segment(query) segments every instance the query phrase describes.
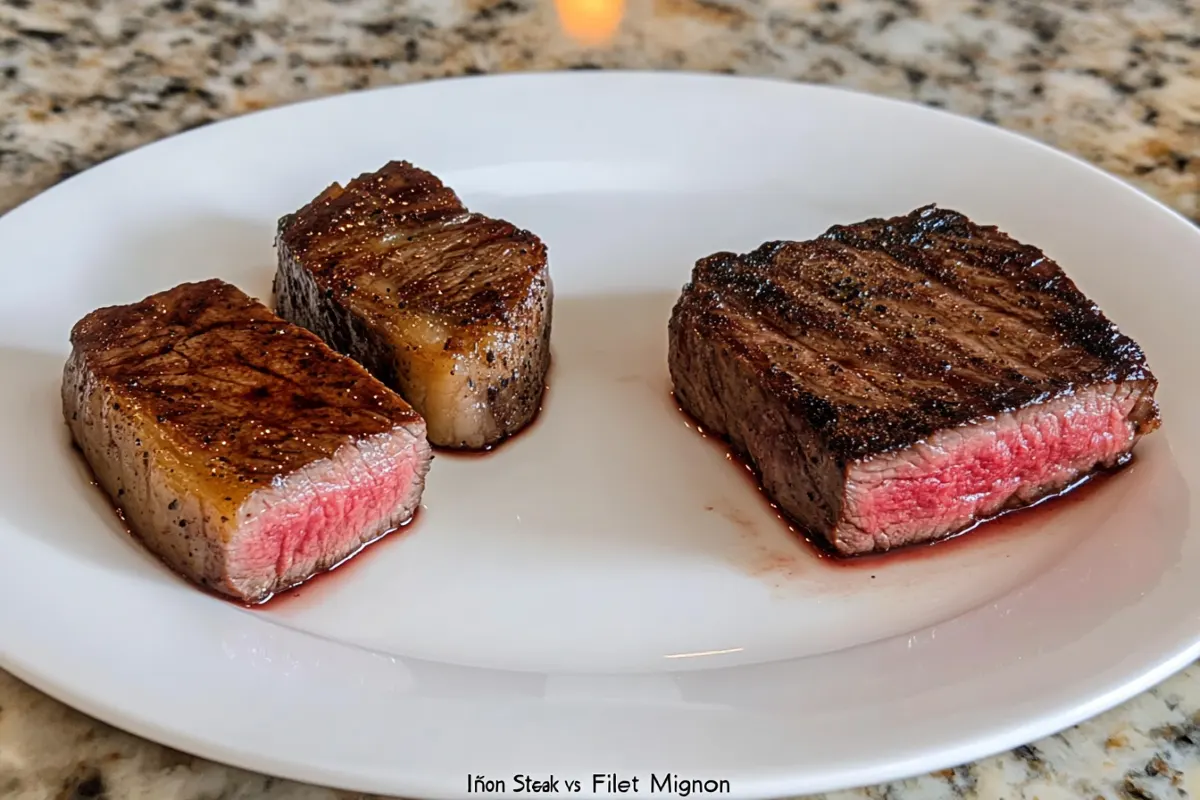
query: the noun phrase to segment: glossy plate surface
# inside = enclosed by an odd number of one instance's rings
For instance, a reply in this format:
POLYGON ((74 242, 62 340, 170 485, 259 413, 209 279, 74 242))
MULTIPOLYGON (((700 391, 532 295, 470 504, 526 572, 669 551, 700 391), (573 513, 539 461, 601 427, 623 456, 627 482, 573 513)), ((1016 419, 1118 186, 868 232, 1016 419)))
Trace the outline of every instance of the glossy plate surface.
POLYGON ((1057 730, 1113 705, 1188 663, 1200 637, 1200 536, 1189 501, 1200 479, 1200 435, 1196 421, 1200 230, 1127 186, 1071 158, 998 130, 932 110, 825 88, 723 77, 583 73, 477 78, 371 91, 259 113, 159 142, 77 176, 0 219, 0 243, 9 279, 0 300, 0 442, 8 455, 0 469, 0 665, 88 713, 178 748, 260 771, 353 789, 429 797, 461 796, 469 773, 511 780, 516 772, 578 779, 588 795, 594 773, 727 779, 735 796, 771 796, 866 784, 961 763, 1057 730), (436 458, 418 523, 296 594, 259 610, 245 610, 194 590, 161 567, 124 533, 69 445, 57 394, 70 326, 89 309, 133 300, 183 281, 218 276, 269 298, 275 221, 328 186, 392 160, 405 158, 440 175, 473 209, 512 220, 547 241, 556 288, 551 386, 541 419, 526 433, 486 458, 436 458), (718 250, 747 251, 767 239, 812 237, 832 224, 901 213, 934 202, 1044 248, 1146 351, 1159 380, 1165 427, 1144 442, 1133 467, 1077 496, 939 547, 847 568, 819 559, 777 520, 742 470, 686 425, 670 399, 665 357, 667 314, 695 259, 718 250))

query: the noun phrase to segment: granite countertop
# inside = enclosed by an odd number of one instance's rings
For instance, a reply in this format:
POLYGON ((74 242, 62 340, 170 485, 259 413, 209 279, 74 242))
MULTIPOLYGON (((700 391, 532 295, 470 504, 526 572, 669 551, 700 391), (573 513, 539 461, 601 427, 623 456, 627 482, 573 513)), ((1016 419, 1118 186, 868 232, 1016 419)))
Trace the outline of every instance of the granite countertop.
MULTIPOLYGON (((331 93, 448 75, 562 68, 641 68, 733 72, 835 84, 940 106, 1023 132, 1091 161, 1200 222, 1200 4, 1187 0, 633 0, 613 40, 587 48, 565 36, 550 0, 413 0, 0 0, 0 212, 106 158, 173 133, 253 110, 331 93)), ((835 798, 1028 800, 1200 798, 1200 668, 1194 666, 1159 687, 1081 726, 989 760, 890 786, 840 793, 835 798)), ((0 671, 0 798, 20 800, 59 798, 172 798, 176 800, 336 798, 352 795, 262 777, 196 759, 113 730, 55 702, 0 671)))

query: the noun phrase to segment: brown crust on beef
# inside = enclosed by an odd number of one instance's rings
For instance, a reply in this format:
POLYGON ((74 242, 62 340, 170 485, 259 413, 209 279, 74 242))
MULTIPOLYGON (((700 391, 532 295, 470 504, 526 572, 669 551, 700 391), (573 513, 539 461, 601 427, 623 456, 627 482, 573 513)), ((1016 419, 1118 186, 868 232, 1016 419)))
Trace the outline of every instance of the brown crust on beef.
POLYGON ((747 254, 717 253, 698 262, 671 319, 673 343, 688 332, 743 360, 768 395, 781 401, 843 463, 910 446, 943 429, 960 426, 1097 383, 1135 381, 1145 383, 1145 398, 1133 416, 1141 435, 1159 427, 1158 409, 1152 398, 1156 382, 1138 345, 1116 328, 1047 255, 1037 248, 1017 242, 994 226, 977 225, 958 212, 929 206, 903 216, 834 227, 813 241, 768 243, 747 254))
POLYGON ((315 335, 276 316, 265 306, 224 281, 210 280, 182 285, 129 305, 102 308, 87 315, 72 330, 73 359, 97 381, 114 389, 135 408, 115 409, 130 418, 140 419, 196 462, 191 466, 224 485, 226 505, 234 508, 251 492, 308 463, 330 457, 345 443, 408 425, 423 434, 422 418, 402 399, 349 358, 334 353, 315 335))
POLYGON ((335 183, 302 209, 281 219, 278 232, 279 266, 275 286, 280 315, 312 329, 333 347, 358 359, 374 374, 408 399, 427 418, 431 443, 443 446, 475 448, 493 444, 525 426, 538 411, 550 358, 549 342, 552 294, 545 245, 535 235, 508 222, 469 212, 453 191, 433 175, 406 162, 391 162, 375 173, 361 175, 343 187, 335 183), (440 371, 464 370, 470 385, 456 398, 461 407, 426 404, 424 381, 432 368, 440 371), (462 410, 473 420, 483 418, 482 424, 459 424, 454 416, 462 410), (442 332, 434 342, 431 331, 442 332))

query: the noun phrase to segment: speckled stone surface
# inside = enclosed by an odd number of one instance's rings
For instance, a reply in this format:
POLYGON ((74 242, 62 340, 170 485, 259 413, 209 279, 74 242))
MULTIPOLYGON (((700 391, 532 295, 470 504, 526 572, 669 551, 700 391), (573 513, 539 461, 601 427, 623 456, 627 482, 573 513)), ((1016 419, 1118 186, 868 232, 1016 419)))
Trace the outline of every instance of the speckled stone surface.
MULTIPOLYGON (((414 0, 0 0, 0 213, 94 163, 175 132, 268 106, 355 89, 465 73, 570 68, 638 68, 733 72, 835 84, 936 105, 1020 131, 1080 156, 1136 185, 1200 223, 1200 2, 1191 0, 629 0, 622 26, 605 46, 584 48, 563 34, 553 4, 531 0, 414 0)), ((831 795, 829 800, 978 798, 982 800, 1162 800, 1200 796, 1200 668, 1195 667, 1107 714, 1057 736, 972 765, 898 784, 831 795)), ((340 798, 354 796, 255 776, 179 754, 97 724, 0 672, 0 799, 169 798, 176 800, 340 798)))

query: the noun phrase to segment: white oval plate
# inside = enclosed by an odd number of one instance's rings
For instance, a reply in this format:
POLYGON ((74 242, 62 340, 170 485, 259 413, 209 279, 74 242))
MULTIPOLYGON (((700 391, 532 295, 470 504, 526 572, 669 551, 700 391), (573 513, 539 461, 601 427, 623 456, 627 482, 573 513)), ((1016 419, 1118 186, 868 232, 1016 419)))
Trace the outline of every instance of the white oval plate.
POLYGON ((1182 218, 1093 168, 1027 140, 940 112, 828 88, 731 78, 603 73, 511 76, 439 82, 331 98, 240 118, 148 146, 77 176, 0 219, 0 242, 9 282, 0 296, 0 442, 0 665, 92 715, 180 749, 268 773, 359 790, 443 798, 464 794, 469 774, 503 779, 513 794, 517 772, 581 781, 581 794, 604 793, 592 775, 648 776, 724 779, 735 796, 771 796, 867 784, 961 763, 1066 727, 1147 687, 1193 659, 1200 630, 1200 540, 1189 501, 1200 476, 1195 415, 1200 233, 1182 218), (551 390, 537 426, 485 459, 436 459, 418 524, 275 607, 248 611, 196 591, 163 569, 123 532, 69 446, 57 393, 70 325, 92 308, 134 300, 183 281, 219 276, 269 298, 274 222, 333 182, 375 169, 390 159, 408 159, 439 174, 473 207, 536 231, 548 244, 557 288, 551 390), (1146 351, 1160 379, 1164 422, 1130 469, 1085 495, 949 545, 854 568, 830 567, 781 525, 740 470, 685 424, 670 400, 665 355, 668 310, 696 259, 717 250, 747 250, 770 238, 810 238, 832 224, 903 213, 928 202, 954 208, 1046 249, 1146 351))

